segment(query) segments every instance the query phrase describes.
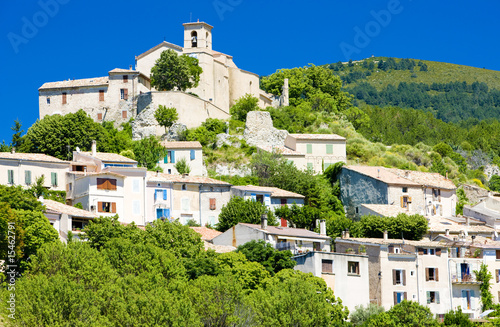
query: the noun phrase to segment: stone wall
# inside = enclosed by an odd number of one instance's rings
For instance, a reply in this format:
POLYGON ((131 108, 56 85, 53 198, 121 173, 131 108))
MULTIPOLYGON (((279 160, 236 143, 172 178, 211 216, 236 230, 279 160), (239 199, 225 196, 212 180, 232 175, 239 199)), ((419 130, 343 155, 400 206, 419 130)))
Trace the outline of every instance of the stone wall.
POLYGON ((246 123, 244 133, 244 138, 249 145, 260 146, 283 147, 288 133, 286 130, 279 130, 273 127, 272 119, 269 112, 265 111, 252 111, 247 114, 246 123))

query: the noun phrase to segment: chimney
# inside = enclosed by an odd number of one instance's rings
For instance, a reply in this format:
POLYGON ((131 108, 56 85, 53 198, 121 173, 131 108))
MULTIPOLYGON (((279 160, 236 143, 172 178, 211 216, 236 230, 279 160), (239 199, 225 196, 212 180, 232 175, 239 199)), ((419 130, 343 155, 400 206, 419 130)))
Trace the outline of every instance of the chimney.
POLYGON ((350 238, 350 234, 348 229, 346 229, 346 232, 345 230, 344 235, 346 239, 350 238))
POLYGON ((92 142, 92 156, 96 156, 96 151, 97 153, 96 148, 96 142, 94 139, 92 142))
POLYGON ((445 236, 447 236, 448 238, 450 230, 449 229, 445 229, 445 236))
POLYGON ((129 65, 129 70, 132 70, 132 65, 129 65))
POLYGON ((187 172, 186 174, 185 172, 183 175, 182 173, 182 178, 187 178, 188 176, 187 172))
POLYGON ((378 169, 378 177, 376 178, 380 178, 380 169, 378 169))
POLYGON ((466 225, 469 226, 470 226, 470 219, 467 215, 465 218, 466 218, 466 225))
POLYGON ((495 231, 491 233, 491 238, 494 242, 496 239, 496 234, 495 236, 496 232, 495 231))
POLYGON ((383 233, 383 238, 384 240, 388 240, 388 232, 386 229, 383 233))
POLYGON ((14 147, 12 147, 11 152, 11 154, 15 154, 16 152, 16 148, 14 147))
POLYGON ((267 214, 262 214, 261 217, 261 229, 266 230, 267 228, 267 214))
POLYGON ((326 236, 326 221, 325 219, 321 219, 320 222, 320 235, 325 236, 326 236))
POLYGON ((156 170, 156 176, 159 176, 159 170, 156 170))

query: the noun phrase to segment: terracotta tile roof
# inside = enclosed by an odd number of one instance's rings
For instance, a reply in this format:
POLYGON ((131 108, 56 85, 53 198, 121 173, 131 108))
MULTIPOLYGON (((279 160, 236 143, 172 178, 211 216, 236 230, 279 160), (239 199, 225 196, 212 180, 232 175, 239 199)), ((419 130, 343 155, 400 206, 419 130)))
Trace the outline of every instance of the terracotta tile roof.
POLYGON ((387 184, 396 185, 415 186, 419 186, 421 185, 410 180, 399 176, 394 173, 389 169, 379 166, 344 166, 343 169, 347 169, 355 171, 359 173, 381 181, 387 184))
POLYGON ((215 230, 205 227, 189 227, 196 232, 201 235, 201 239, 205 241, 208 241, 210 240, 223 233, 215 230))
POLYGON ((258 148, 271 153, 275 152, 276 153, 280 153, 284 155, 303 156, 305 156, 306 155, 300 152, 296 151, 284 146, 280 147, 276 147, 276 146, 273 147, 265 145, 259 145, 258 148))
POLYGON ((107 175, 113 175, 119 177, 124 178, 127 176, 105 169, 100 172, 82 172, 72 171, 68 173, 72 174, 77 175, 79 178, 87 176, 107 175))
POLYGON ((226 253, 231 252, 236 250, 236 248, 232 246, 222 245, 215 245, 206 241, 204 241, 204 246, 206 251, 209 250, 213 250, 217 253, 226 253))
POLYGON ((71 80, 54 82, 48 82, 43 84, 39 89, 40 90, 48 89, 63 88, 75 88, 79 87, 100 86, 108 86, 109 80, 107 76, 105 77, 100 77, 84 79, 71 80))
POLYGON ((163 145, 165 148, 170 149, 201 149, 202 147, 201 143, 197 141, 164 141, 160 144, 163 145))
POLYGON ((153 52, 158 49, 162 47, 166 47, 175 49, 181 51, 183 50, 183 48, 177 45, 164 41, 163 42, 157 45, 143 53, 135 57, 136 59, 137 60, 142 58, 153 52))
POLYGON ((450 180, 445 178, 445 177, 438 173, 423 172, 417 171, 404 170, 393 168, 388 169, 388 170, 401 177, 408 179, 421 185, 438 188, 452 190, 456 189, 455 184, 450 180))
POLYGON ((376 204, 361 204, 361 206, 365 207, 385 217, 394 217, 401 213, 409 213, 406 209, 396 205, 376 204))
POLYGON ((211 29, 214 27, 209 24, 205 22, 199 22, 199 21, 197 22, 183 23, 183 26, 188 26, 192 25, 194 26, 199 25, 203 25, 211 29))
POLYGON ((271 226, 267 226, 267 230, 262 230, 260 225, 257 224, 239 223, 239 225, 247 226, 248 227, 262 231, 268 234, 282 236, 287 236, 301 238, 313 238, 317 239, 330 240, 331 238, 327 236, 323 236, 319 234, 305 229, 295 228, 283 227, 271 226))
POLYGON ((477 233, 490 234, 496 230, 485 225, 466 225, 457 223, 452 220, 437 216, 431 216, 427 217, 429 224, 429 232, 438 233, 445 233, 446 229, 448 229, 450 233, 459 233, 462 231, 475 234, 477 233))
POLYGON ((288 134, 291 136, 297 139, 298 140, 345 140, 347 139, 343 137, 336 134, 288 134))
POLYGON ((426 240, 414 241, 410 240, 394 239, 388 239, 386 240, 382 238, 336 238, 334 242, 362 243, 367 244, 390 245, 393 244, 404 244, 413 246, 418 247, 418 246, 423 247, 442 247, 447 243, 445 242, 432 241, 426 240))
POLYGON ((257 191, 271 193, 271 197, 279 197, 300 198, 306 198, 303 195, 273 187, 266 187, 260 186, 249 185, 245 186, 234 186, 231 188, 246 191, 257 191))
POLYGON ((147 174, 147 180, 153 182, 170 182, 175 183, 198 184, 219 185, 224 186, 231 186, 231 184, 226 182, 202 176, 188 176, 169 174, 163 173, 159 173, 148 171, 147 174))
POLYGON ((66 164, 70 165, 70 162, 61 160, 55 157, 50 156, 45 154, 37 153, 18 153, 4 152, 0 152, 0 159, 20 160, 35 161, 48 162, 66 164))
POLYGON ((125 73, 134 74, 138 74, 139 72, 135 70, 127 69, 116 68, 108 72, 111 73, 125 73))
POLYGON ((113 153, 109 153, 97 152, 95 156, 91 154, 93 153, 91 152, 80 152, 80 153, 100 160, 104 162, 117 162, 124 163, 137 164, 137 161, 131 159, 127 157, 117 154, 113 153))
POLYGON ((94 218, 98 217, 98 215, 86 210, 81 209, 71 206, 55 201, 47 199, 43 199, 43 203, 47 209, 58 213, 67 214, 76 217, 94 218))

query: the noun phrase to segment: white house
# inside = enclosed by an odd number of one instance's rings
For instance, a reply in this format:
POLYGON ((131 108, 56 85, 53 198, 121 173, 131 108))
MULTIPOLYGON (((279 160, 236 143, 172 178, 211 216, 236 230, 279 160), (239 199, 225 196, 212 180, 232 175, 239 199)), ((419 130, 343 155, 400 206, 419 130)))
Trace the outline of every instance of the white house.
POLYGON ((190 169, 190 175, 195 176, 203 176, 207 174, 204 171, 203 162, 202 145, 197 141, 165 141, 161 143, 168 151, 166 156, 158 163, 165 173, 172 174, 179 174, 175 166, 180 160, 185 160, 190 169))

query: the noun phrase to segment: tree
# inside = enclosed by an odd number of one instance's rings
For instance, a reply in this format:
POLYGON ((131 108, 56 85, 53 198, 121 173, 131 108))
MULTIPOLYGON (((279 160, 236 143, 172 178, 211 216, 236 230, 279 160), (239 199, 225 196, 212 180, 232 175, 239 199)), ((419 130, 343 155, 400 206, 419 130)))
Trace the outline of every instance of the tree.
POLYGON ((246 95, 238 99, 234 105, 230 109, 230 113, 233 119, 241 121, 246 121, 247 112, 259 110, 258 103, 258 99, 250 94, 246 94, 246 95))
POLYGON ((133 150, 136 162, 138 161, 139 166, 145 167, 149 170, 153 171, 162 169, 158 165, 159 161, 166 155, 167 151, 160 143, 157 137, 152 135, 147 138, 144 138, 133 143, 133 150))
POLYGON ((263 265, 266 269, 269 272, 273 275, 284 269, 292 269, 296 265, 295 261, 291 259, 292 255, 291 251, 281 251, 274 249, 272 245, 262 240, 257 241, 253 240, 237 247, 237 252, 243 253, 249 261, 257 262, 263 265))
POLYGON ((160 91, 168 91, 176 89, 180 91, 184 91, 187 89, 197 87, 199 82, 200 76, 202 72, 202 68, 198 64, 198 59, 190 57, 184 54, 179 56, 174 50, 168 49, 170 50, 163 51, 151 70, 151 85, 160 91))
POLYGON ((11 147, 13 147, 17 149, 22 145, 23 139, 21 136, 23 132, 25 131, 21 129, 22 127, 22 125, 20 121, 19 120, 15 120, 14 122, 14 126, 11 127, 11 129, 14 133, 12 136, 11 147))
POLYGON ((459 306, 456 311, 452 310, 445 314, 443 324, 444 326, 465 327, 471 327, 474 325, 473 324, 470 320, 468 315, 462 312, 462 310, 460 306, 459 306))
POLYGON ((241 197, 236 197, 231 198, 228 204, 222 207, 219 217, 219 221, 216 229, 223 232, 236 225, 240 222, 244 223, 259 224, 261 223, 261 217, 263 214, 267 214, 269 225, 276 225, 275 217, 271 211, 262 203, 251 199, 246 200, 241 197))
POLYGON ((359 305, 355 307, 355 311, 351 313, 350 318, 351 323, 355 326, 361 326, 372 317, 372 316, 377 315, 385 311, 384 307, 371 303, 365 307, 363 305, 359 305))
POLYGON ((409 215, 401 213, 394 217, 382 217, 369 215, 361 217, 360 221, 353 224, 352 228, 353 232, 352 234, 356 237, 381 238, 383 237, 383 232, 387 230, 390 238, 394 238, 398 239, 402 238, 410 240, 420 240, 427 233, 428 227, 427 220, 422 216, 417 214, 413 215, 409 215))
POLYGON ((165 132, 167 132, 167 129, 171 127, 178 119, 178 114, 176 108, 172 107, 168 108, 162 105, 159 105, 158 109, 155 111, 154 116, 157 121, 160 125, 161 126, 165 128, 165 132))
POLYGON ((179 174, 189 174, 191 170, 191 169, 185 158, 181 158, 183 159, 178 160, 176 164, 175 163, 175 167, 179 174))
POLYGON ((480 293, 482 305, 482 310, 485 311, 493 308, 493 296, 490 290, 490 281, 492 278, 492 276, 488 269, 488 265, 481 263, 480 269, 473 272, 476 276, 477 281, 481 283, 480 286, 480 293))
POLYGON ((492 175, 489 182, 489 188, 493 191, 500 192, 500 176, 498 175, 492 175))

